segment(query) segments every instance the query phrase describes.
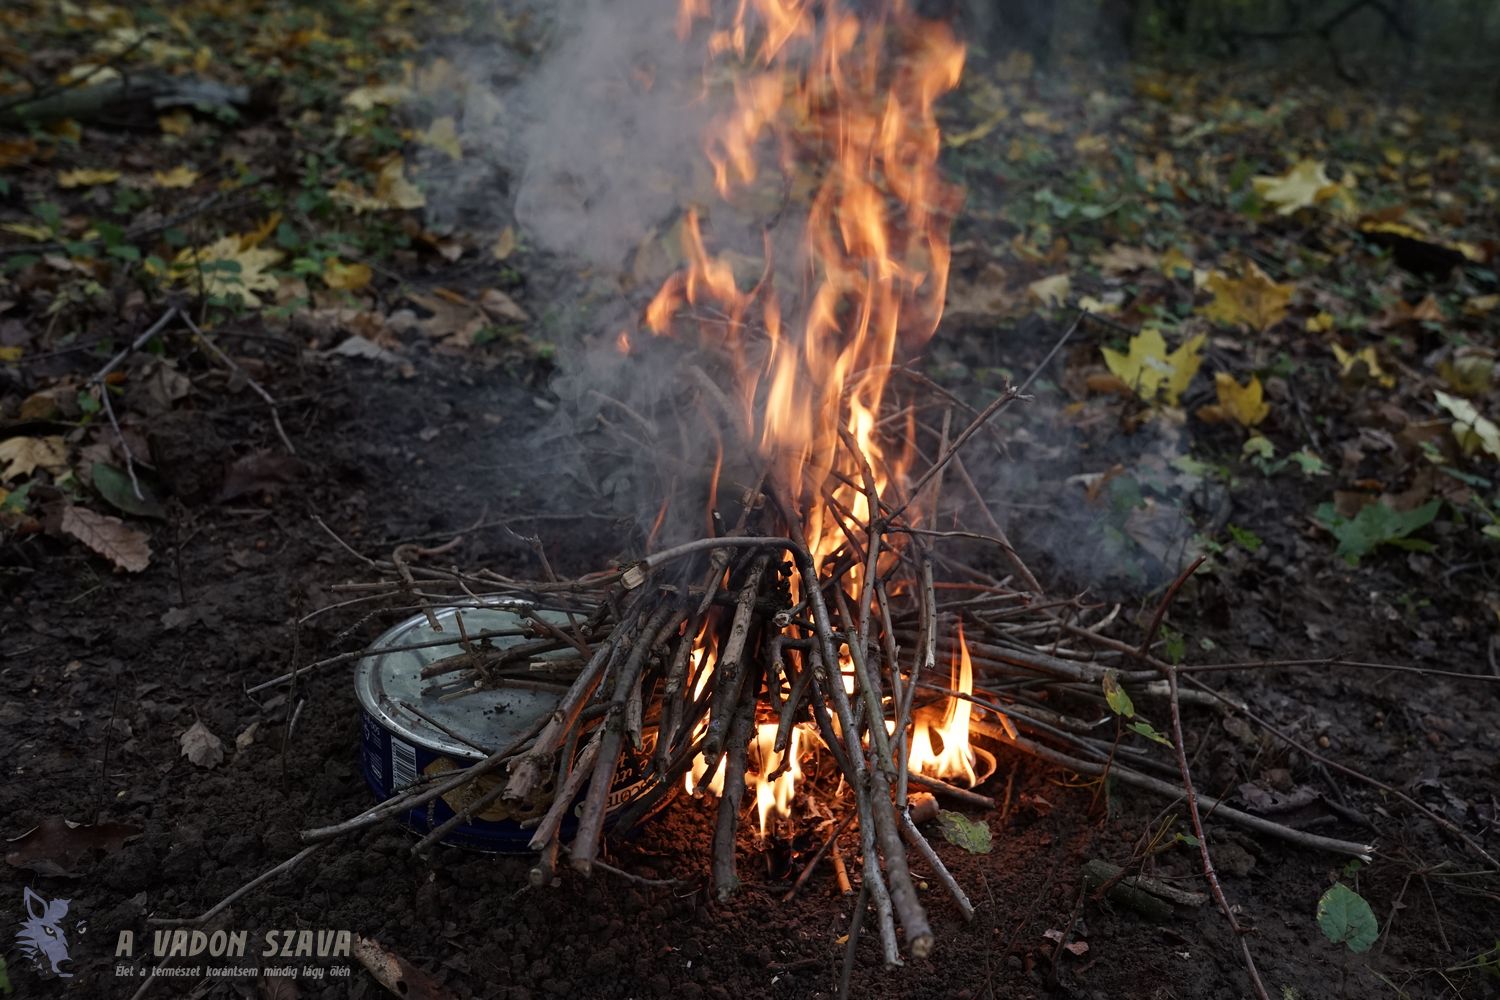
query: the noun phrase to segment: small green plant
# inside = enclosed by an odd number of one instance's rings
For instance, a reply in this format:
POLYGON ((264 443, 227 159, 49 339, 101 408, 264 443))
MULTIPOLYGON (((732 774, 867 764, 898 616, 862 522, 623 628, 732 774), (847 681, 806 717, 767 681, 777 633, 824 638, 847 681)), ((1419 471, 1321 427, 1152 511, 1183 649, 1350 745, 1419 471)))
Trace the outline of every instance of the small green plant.
POLYGON ((1383 545, 1390 545, 1413 551, 1431 551, 1434 547, 1432 543, 1407 537, 1434 520, 1442 504, 1441 499, 1435 499, 1408 512, 1398 512, 1382 502, 1367 505, 1352 519, 1339 514, 1332 503, 1325 502, 1316 509, 1315 516, 1340 542, 1336 554, 1351 566, 1357 566, 1361 558, 1383 545))
POLYGON ((1368 902, 1356 892, 1341 882, 1336 882, 1319 900, 1316 913, 1318 926, 1333 944, 1345 944, 1350 952, 1363 953, 1371 948, 1379 936, 1378 922, 1368 902))

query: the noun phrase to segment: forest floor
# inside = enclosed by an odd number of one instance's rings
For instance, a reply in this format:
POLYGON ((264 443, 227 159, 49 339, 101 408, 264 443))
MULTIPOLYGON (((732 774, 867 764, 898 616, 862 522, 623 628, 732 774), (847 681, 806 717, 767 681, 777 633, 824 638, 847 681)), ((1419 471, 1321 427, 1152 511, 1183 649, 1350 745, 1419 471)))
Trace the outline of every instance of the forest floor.
MULTIPOLYGON (((67 903, 68 979, 6 940, 0 994, 131 997, 154 918, 191 917, 299 849, 298 831, 351 816, 371 804, 358 764, 360 717, 346 664, 314 673, 293 690, 245 691, 295 665, 359 648, 410 612, 343 607, 334 586, 372 576, 356 555, 460 539, 444 561, 534 576, 533 531, 560 573, 584 573, 638 553, 619 461, 548 460, 570 400, 559 388, 615 330, 597 318, 646 298, 682 253, 671 221, 645 234, 619 276, 545 252, 509 212, 506 170, 457 171, 484 156, 484 101, 442 113, 465 77, 443 54, 492 47, 495 77, 522 76, 543 49, 525 16, 343 1, 312 11, 280 2, 68 7, 35 1, 0 10, 0 634, 0 837, 0 923, 21 925, 26 891, 67 903), (25 124, 5 117, 29 86, 103 64, 91 81, 191 78, 250 88, 242 101, 155 110, 104 105, 25 124), (485 199, 485 211, 445 221, 432 205, 443 189, 485 199), (221 746, 216 760, 182 741, 199 723, 221 746), (116 957, 121 931, 135 932, 134 958, 116 957)), ((1182 663, 1315 661, 1206 675, 1327 764, 1232 713, 1189 712, 1189 753, 1201 788, 1284 823, 1378 846, 1372 864, 1351 863, 1208 822, 1224 885, 1274 997, 1500 996, 1500 882, 1497 820, 1500 564, 1497 470, 1500 148, 1482 114, 1243 72, 1044 74, 1016 56, 975 63, 942 110, 946 167, 964 185, 947 319, 919 363, 926 376, 975 407, 1034 370, 1081 309, 1092 313, 1036 382, 1034 399, 1000 418, 1004 446, 976 439, 975 476, 1019 550, 1052 592, 1121 606, 1122 637, 1136 642, 1168 583, 1198 554, 1209 557, 1171 606, 1163 647, 1182 663), (1339 880, 1370 903, 1380 937, 1358 954, 1324 938, 1317 902, 1339 880)), ((526 886, 530 860, 443 848, 421 859, 397 825, 372 828, 241 899, 213 926, 249 930, 343 928, 381 942, 455 997, 833 997, 852 905, 825 868, 791 903, 780 902, 788 880, 747 830, 740 838, 743 891, 721 905, 704 888, 713 803, 680 796, 610 861, 665 888, 600 874, 539 891, 526 886)), ((1195 998, 1251 995, 1236 941, 1214 905, 1150 916, 1081 894, 1083 863, 1137 859, 1143 843, 1188 830, 1174 805, 1001 750, 996 779, 990 854, 935 844, 977 909, 966 924, 934 883, 925 892, 939 943, 931 958, 883 970, 873 933, 862 938, 851 996, 1195 998)), ((159 978, 149 995, 375 997, 383 990, 358 964, 310 959, 322 976, 159 978)), ((1180 842, 1151 855, 1151 874, 1201 889, 1196 850, 1180 842)))

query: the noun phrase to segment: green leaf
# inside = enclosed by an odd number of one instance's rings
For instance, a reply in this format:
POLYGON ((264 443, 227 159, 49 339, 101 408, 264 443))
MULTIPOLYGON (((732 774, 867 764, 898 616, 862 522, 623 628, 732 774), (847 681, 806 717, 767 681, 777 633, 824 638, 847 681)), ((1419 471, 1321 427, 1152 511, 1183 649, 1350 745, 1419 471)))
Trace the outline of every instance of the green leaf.
POLYGON ((5 961, 3 957, 0 957, 0 992, 2 992, 7 996, 11 995, 12 991, 12 987, 9 980, 5 961))
POLYGON ((105 500, 118 509, 134 515, 161 519, 165 517, 165 512, 145 483, 141 483, 142 497, 137 497, 129 476, 126 472, 105 463, 95 462, 90 469, 94 487, 105 500))
POLYGON ((1199 847, 1201 843, 1197 837, 1191 834, 1186 834, 1178 832, 1175 837, 1175 840, 1193 848, 1199 847))
POLYGON ((1344 943, 1352 952, 1361 953, 1370 949, 1378 938, 1379 930, 1376 918, 1367 901, 1341 882, 1333 885, 1319 900, 1316 915, 1318 925, 1329 940, 1334 944, 1344 943))
POLYGON ((1305 448, 1291 454, 1290 458, 1300 469, 1303 474, 1308 477, 1314 477, 1328 474, 1327 465, 1319 456, 1305 448))
POLYGON ((1252 531, 1230 523, 1227 527, 1228 532, 1236 543, 1249 552, 1254 553, 1263 545, 1263 540, 1252 531))
POLYGON ((1405 548, 1426 548, 1429 543, 1407 540, 1407 536, 1432 522, 1443 504, 1440 499, 1434 499, 1419 507, 1404 513, 1398 512, 1382 502, 1367 505, 1352 519, 1345 518, 1336 511, 1332 503, 1325 502, 1316 509, 1315 516, 1340 542, 1336 553, 1351 566, 1357 566, 1360 559, 1382 545, 1390 544, 1405 548))
POLYGON ((11 492, 0 501, 0 512, 7 513, 21 513, 26 510, 27 496, 35 482, 29 480, 11 492))
POLYGON ((1171 740, 1161 733, 1157 731, 1147 722, 1143 720, 1138 720, 1128 725, 1131 730, 1144 737, 1169 747, 1173 745, 1171 740))
POLYGON ((1108 706, 1115 714, 1125 718, 1133 718, 1135 711, 1132 700, 1129 695, 1119 683, 1117 671, 1110 669, 1105 672, 1102 682, 1104 692, 1108 706))
POLYGON ((957 812, 943 810, 938 813, 938 823, 943 836, 951 843, 973 854, 989 854, 993 847, 991 831, 986 823, 974 821, 957 812))

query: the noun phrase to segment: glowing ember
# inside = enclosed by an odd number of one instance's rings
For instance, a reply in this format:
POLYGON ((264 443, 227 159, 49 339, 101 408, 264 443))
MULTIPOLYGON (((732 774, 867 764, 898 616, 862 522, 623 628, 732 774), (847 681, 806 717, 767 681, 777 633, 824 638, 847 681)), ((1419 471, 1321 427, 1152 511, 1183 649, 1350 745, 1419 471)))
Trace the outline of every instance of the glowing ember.
MULTIPOLYGON (((950 695, 940 726, 936 726, 936 736, 942 750, 934 750, 933 729, 928 720, 919 718, 914 721, 909 762, 910 769, 941 779, 961 780, 967 787, 976 784, 975 755, 968 736, 972 706, 970 701, 950 695)), ((958 630, 959 654, 951 687, 965 696, 973 696, 973 675, 971 657, 960 625, 958 630)))

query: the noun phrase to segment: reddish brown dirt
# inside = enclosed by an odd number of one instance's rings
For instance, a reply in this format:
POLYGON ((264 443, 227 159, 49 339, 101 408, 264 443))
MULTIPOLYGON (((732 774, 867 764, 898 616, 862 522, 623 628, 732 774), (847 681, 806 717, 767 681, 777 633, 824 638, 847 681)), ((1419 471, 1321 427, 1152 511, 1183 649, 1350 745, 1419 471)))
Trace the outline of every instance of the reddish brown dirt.
MULTIPOLYGON (((160 428, 164 477, 180 484, 176 518, 154 530, 155 565, 139 577, 116 576, 83 551, 40 536, 5 549, 0 640, 0 755, 9 769, 0 791, 0 834, 14 838, 49 816, 134 823, 143 834, 117 852, 76 860, 67 875, 0 867, 0 924, 20 920, 22 887, 70 900, 72 980, 41 974, 12 947, 4 952, 19 996, 129 997, 139 981, 115 976, 118 932, 147 936, 146 916, 191 916, 298 849, 297 831, 352 815, 370 803, 355 763, 359 722, 346 667, 317 674, 295 693, 307 701, 288 740, 284 698, 245 695, 244 689, 298 661, 357 647, 398 616, 336 612, 298 630, 288 623, 332 598, 328 586, 362 572, 312 521, 319 515, 362 550, 385 553, 400 539, 462 530, 481 508, 544 510, 531 485, 510 482, 497 453, 539 419, 537 389, 464 360, 428 359, 412 380, 394 381, 358 362, 277 380, 279 395, 307 397, 287 418, 308 467, 293 483, 220 504, 212 500, 232 458, 274 439, 253 407, 192 413, 160 428), (179 754, 179 737, 197 719, 226 742, 225 763, 204 771, 179 754), (170 607, 189 608, 197 620, 169 630, 161 618, 170 607), (254 741, 236 753, 234 738, 255 724, 254 741)), ((824 869, 793 904, 784 905, 747 832, 740 847, 745 890, 728 905, 711 904, 704 890, 709 804, 681 799, 613 858, 634 874, 687 879, 683 888, 645 888, 604 875, 537 892, 526 887, 527 860, 441 849, 429 860, 410 856, 411 836, 389 824, 340 844, 302 870, 243 899, 221 923, 259 937, 270 928, 345 928, 381 941, 461 997, 832 997, 851 906, 824 869)), ((1250 995, 1234 942, 1212 906, 1154 921, 1110 903, 1087 902, 1075 932, 1089 947, 1054 964, 1046 931, 1067 926, 1087 858, 1125 861, 1167 803, 1116 790, 1107 815, 1077 776, 1003 754, 990 794, 1000 795, 1011 766, 1020 765, 1007 817, 990 816, 995 852, 973 857, 933 836, 978 911, 967 926, 934 882, 925 891, 940 944, 932 959, 882 971, 873 932, 860 941, 853 997, 1219 998, 1250 995)), ((1377 973, 1415 997, 1495 995, 1480 971, 1429 972, 1469 962, 1500 934, 1493 890, 1458 846, 1395 801, 1337 775, 1332 782, 1372 823, 1385 856, 1357 876, 1386 933, 1370 955, 1347 957, 1320 937, 1312 911, 1343 862, 1217 827, 1225 890, 1256 932, 1251 943, 1273 995, 1378 996, 1377 973)), ((1495 689, 1325 668, 1269 671, 1234 680, 1231 689, 1307 739, 1326 738, 1331 753, 1417 795, 1494 849, 1495 689)), ((1418 586, 1398 560, 1354 573, 1322 557, 1300 563, 1274 496, 1261 497, 1265 513, 1244 518, 1277 553, 1184 598, 1180 625, 1234 653, 1303 654, 1315 628, 1325 651, 1478 672, 1487 670, 1477 627, 1455 627, 1466 605, 1433 588, 1432 612, 1391 619, 1381 598, 1418 586)), ((1200 781, 1218 791, 1284 767, 1295 781, 1330 787, 1310 762, 1265 744, 1247 745, 1220 721, 1198 714, 1200 781)), ((525 571, 523 550, 494 529, 472 532, 452 560, 525 571)), ((604 539, 578 541, 569 523, 543 522, 543 533, 581 569, 610 555, 604 539)), ((150 995, 253 996, 253 980, 161 981, 150 995)), ((303 997, 376 997, 383 991, 357 966, 349 980, 302 980, 303 997)), ((1159 857, 1156 872, 1199 888, 1192 853, 1179 847, 1159 857)), ((1338 819, 1318 830, 1346 838, 1371 835, 1338 819)))

